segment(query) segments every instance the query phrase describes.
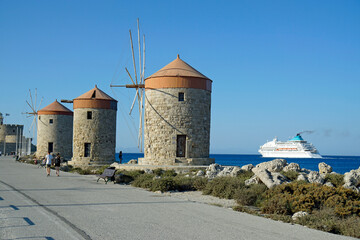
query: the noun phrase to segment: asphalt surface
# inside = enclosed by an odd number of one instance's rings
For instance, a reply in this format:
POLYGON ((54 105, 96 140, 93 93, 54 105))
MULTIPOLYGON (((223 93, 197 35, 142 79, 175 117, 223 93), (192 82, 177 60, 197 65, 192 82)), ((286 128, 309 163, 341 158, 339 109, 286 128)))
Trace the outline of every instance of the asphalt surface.
POLYGON ((287 239, 321 240, 344 239, 353 239, 346 237, 332 234, 306 228, 302 226, 288 224, 250 215, 219 207, 162 195, 132 187, 110 183, 106 184, 102 181, 96 182, 96 177, 61 172, 60 177, 56 177, 53 169, 50 177, 46 177, 45 169, 32 165, 17 162, 11 157, 0 157, 0 239, 7 239, 110 239, 204 239, 208 240, 217 239, 257 240, 262 239, 276 240, 287 239))

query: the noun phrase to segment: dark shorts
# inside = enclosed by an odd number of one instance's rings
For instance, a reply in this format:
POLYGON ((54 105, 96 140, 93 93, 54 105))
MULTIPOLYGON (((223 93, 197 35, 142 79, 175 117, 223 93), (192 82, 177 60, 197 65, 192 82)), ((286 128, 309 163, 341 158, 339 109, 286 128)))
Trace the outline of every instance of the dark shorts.
POLYGON ((45 165, 49 168, 51 167, 51 164, 49 164, 45 165))

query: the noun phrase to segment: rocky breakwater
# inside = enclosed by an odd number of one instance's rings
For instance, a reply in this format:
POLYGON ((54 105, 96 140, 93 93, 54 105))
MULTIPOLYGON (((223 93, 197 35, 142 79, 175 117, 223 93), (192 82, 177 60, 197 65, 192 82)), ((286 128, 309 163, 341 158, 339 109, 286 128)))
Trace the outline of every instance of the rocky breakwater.
MULTIPOLYGON (((274 160, 261 163, 255 166, 251 164, 240 167, 234 166, 222 166, 218 164, 212 164, 206 169, 205 173, 201 171, 198 172, 198 176, 204 176, 210 179, 214 179, 215 177, 230 176, 236 176, 240 173, 246 171, 251 171, 255 174, 251 178, 245 181, 246 186, 247 185, 263 183, 269 188, 296 180, 325 185, 331 187, 335 186, 327 179, 329 174, 333 175, 334 174, 341 175, 332 171, 332 167, 323 162, 318 164, 319 171, 312 171, 301 167, 296 163, 287 163, 287 161, 283 159, 274 159, 274 160), (287 177, 289 172, 296 173, 292 175, 297 177, 293 179, 287 177)), ((343 180, 344 182, 343 187, 359 192, 360 192, 360 168, 346 173, 345 172, 343 180)))

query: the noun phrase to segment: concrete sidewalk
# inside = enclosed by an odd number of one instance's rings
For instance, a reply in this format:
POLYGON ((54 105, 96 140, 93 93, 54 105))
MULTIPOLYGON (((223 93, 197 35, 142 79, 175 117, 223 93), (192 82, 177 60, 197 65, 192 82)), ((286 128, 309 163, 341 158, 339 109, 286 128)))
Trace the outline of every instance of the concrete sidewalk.
POLYGON ((61 172, 58 178, 53 170, 50 177, 46 177, 45 170, 36 166, 16 162, 12 157, 0 157, 0 239, 153 239, 244 239, 248 240, 255 239, 302 239, 306 240, 313 239, 321 240, 342 239, 353 239, 346 237, 326 233, 296 225, 287 224, 210 205, 192 202, 172 197, 157 194, 133 187, 109 183, 105 185, 103 181, 96 182, 97 178, 93 176, 83 176, 76 174, 61 172))

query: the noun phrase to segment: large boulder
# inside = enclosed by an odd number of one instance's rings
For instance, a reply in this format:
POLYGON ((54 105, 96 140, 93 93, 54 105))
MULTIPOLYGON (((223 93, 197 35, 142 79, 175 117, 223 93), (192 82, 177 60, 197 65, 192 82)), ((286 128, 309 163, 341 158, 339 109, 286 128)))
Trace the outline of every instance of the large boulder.
POLYGON ((144 173, 149 174, 153 174, 154 173, 153 170, 149 169, 144 169, 144 173))
POLYGON ((287 164, 286 160, 284 159, 277 159, 270 161, 261 163, 257 165, 256 166, 256 167, 251 170, 254 171, 254 169, 264 169, 270 172, 280 172, 287 164))
POLYGON ((248 164, 241 167, 241 169, 245 171, 251 171, 254 167, 254 165, 252 164, 248 164))
POLYGON ((221 177, 228 176, 235 177, 244 171, 239 167, 237 166, 229 166, 221 167, 219 164, 219 167, 215 167, 214 171, 212 172, 216 173, 216 177, 221 177))
POLYGON ((216 163, 212 164, 211 164, 206 168, 206 172, 218 172, 222 170, 223 168, 222 166, 216 163))
POLYGON ((301 168, 300 168, 299 164, 295 163, 291 163, 289 164, 283 168, 283 171, 287 172, 290 171, 300 172, 301 168))
POLYGON ((254 184, 259 184, 259 179, 255 174, 252 178, 245 180, 245 185, 248 186, 254 184))
POLYGON ((135 159, 133 159, 129 161, 128 160, 127 164, 136 164, 139 162, 135 159))
POLYGON ((327 182, 323 185, 330 187, 334 187, 334 186, 331 182, 327 182))
POLYGON ((196 176, 201 177, 205 175, 205 172, 203 170, 199 170, 196 174, 196 176))
POLYGON ((292 216, 292 220, 296 221, 297 220, 302 217, 309 215, 309 213, 302 211, 301 211, 294 213, 292 216))
POLYGON ((296 180, 299 181, 304 181, 310 183, 323 184, 325 183, 325 179, 323 177, 319 172, 313 171, 301 171, 296 180))
POLYGON ((360 190, 358 187, 360 184, 360 167, 359 169, 353 170, 349 171, 351 172, 346 172, 344 175, 344 183, 343 187, 354 190, 354 191, 359 192, 360 192, 360 190))
POLYGON ((311 171, 307 176, 307 179, 309 183, 311 183, 324 184, 325 180, 320 174, 320 173, 315 171, 311 171))
POLYGON ((252 170, 254 173, 260 180, 262 182, 269 188, 279 185, 286 182, 289 182, 286 177, 281 174, 277 172, 272 172, 266 169, 254 167, 252 170))
POLYGON ((113 163, 109 166, 111 167, 115 167, 115 169, 120 169, 120 164, 116 162, 113 163))
POLYGON ((218 174, 220 172, 223 170, 223 167, 216 163, 209 165, 206 170, 206 174, 205 176, 210 179, 211 179, 215 178, 218 174))
POLYGON ((236 177, 237 176, 241 173, 244 172, 240 167, 236 166, 234 166, 231 171, 230 174, 230 176, 236 177))
POLYGON ((332 167, 329 165, 323 162, 322 162, 318 164, 319 172, 321 174, 327 174, 332 172, 332 167))
POLYGON ((299 181, 303 181, 308 182, 308 180, 306 174, 302 173, 300 174, 299 174, 296 180, 299 181))

